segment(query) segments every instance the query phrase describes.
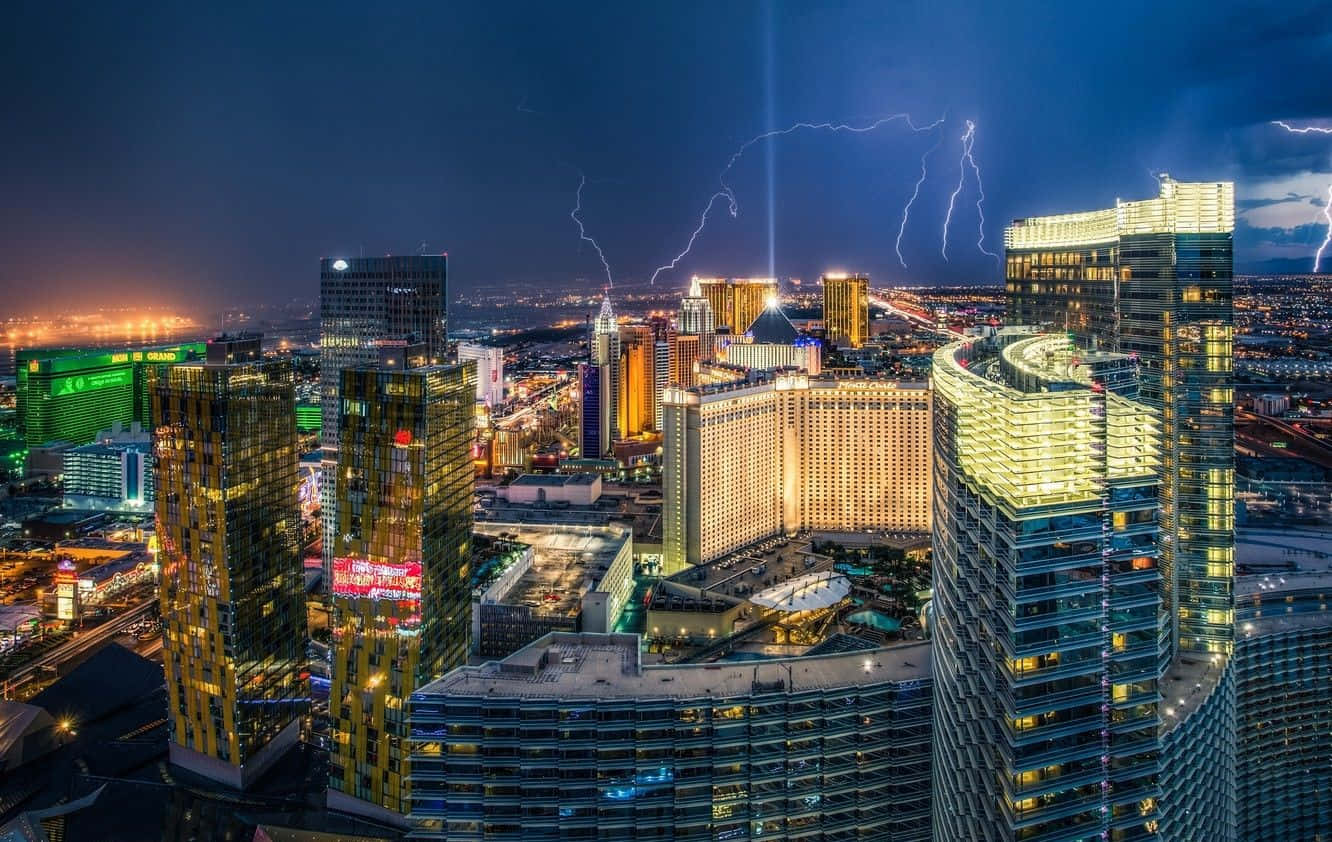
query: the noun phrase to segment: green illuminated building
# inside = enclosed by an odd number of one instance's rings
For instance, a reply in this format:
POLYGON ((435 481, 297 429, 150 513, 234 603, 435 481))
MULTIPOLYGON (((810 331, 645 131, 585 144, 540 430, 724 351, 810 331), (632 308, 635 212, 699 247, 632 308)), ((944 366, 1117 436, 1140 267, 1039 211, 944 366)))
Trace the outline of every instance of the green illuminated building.
POLYGON ((321 429, 322 407, 319 403, 310 404, 298 402, 295 407, 296 425, 298 433, 319 433, 321 429))
POLYGON ((201 359, 205 352, 205 342, 108 351, 102 350, 47 349, 19 351, 16 356, 17 402, 18 425, 25 443, 31 448, 57 439, 79 445, 93 441, 97 433, 119 422, 127 426, 136 420, 148 429, 152 428, 149 372, 174 363, 201 359))

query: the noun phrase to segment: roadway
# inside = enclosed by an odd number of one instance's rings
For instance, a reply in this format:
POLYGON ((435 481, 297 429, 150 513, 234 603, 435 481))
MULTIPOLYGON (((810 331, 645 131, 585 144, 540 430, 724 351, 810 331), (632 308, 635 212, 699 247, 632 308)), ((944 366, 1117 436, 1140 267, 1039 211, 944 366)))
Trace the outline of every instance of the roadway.
POLYGON ((926 327, 938 333, 952 337, 964 335, 950 328, 942 329, 932 320, 914 311, 903 309, 895 305, 886 296, 871 291, 869 295, 869 302, 873 305, 926 327))
MULTIPOLYGON (((94 627, 75 631, 67 642, 47 652, 30 662, 16 668, 3 680, 4 694, 6 698, 13 696, 27 684, 45 671, 53 669, 58 673, 63 664, 82 658, 124 633, 127 628, 150 613, 157 602, 157 598, 150 596, 136 603, 94 627)), ((157 645, 160 650, 160 638, 157 645)))
POLYGON ((1238 408, 1235 413, 1237 439, 1262 455, 1296 456, 1332 470, 1332 445, 1285 420, 1269 416, 1261 416, 1238 408), (1263 428, 1273 431, 1286 441, 1286 447, 1278 449, 1271 446, 1271 441, 1260 434, 1263 428))

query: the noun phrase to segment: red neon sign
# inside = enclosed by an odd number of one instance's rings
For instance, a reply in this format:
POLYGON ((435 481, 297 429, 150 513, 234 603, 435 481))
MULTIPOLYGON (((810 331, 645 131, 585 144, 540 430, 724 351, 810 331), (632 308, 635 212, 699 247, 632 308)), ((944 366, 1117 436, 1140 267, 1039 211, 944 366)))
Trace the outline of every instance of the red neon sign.
POLYGON ((332 590, 335 596, 340 596, 399 601, 419 601, 421 595, 422 565, 418 560, 399 564, 374 562, 358 558, 343 557, 333 559, 332 590))
POLYGON ((413 439, 411 431, 404 429, 398 429, 394 435, 394 443, 399 446, 407 446, 411 444, 413 439))

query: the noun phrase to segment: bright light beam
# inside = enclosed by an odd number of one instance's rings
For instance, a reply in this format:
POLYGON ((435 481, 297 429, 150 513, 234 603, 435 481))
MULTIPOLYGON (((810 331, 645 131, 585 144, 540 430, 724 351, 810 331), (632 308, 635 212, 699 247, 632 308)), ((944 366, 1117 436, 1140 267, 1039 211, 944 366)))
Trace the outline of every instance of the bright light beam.
POLYGON ((590 236, 586 232, 584 224, 580 216, 582 191, 587 181, 586 175, 580 171, 580 183, 576 192, 576 204, 569 216, 578 226, 580 240, 589 243, 595 250, 602 264, 610 287, 614 286, 610 268, 607 260, 599 244, 590 236))
POLYGON ((1305 134, 1314 133, 1332 135, 1332 128, 1316 126, 1306 126, 1298 127, 1292 126, 1284 121, 1274 119, 1271 123, 1282 128, 1288 132, 1298 134, 1305 134))
POLYGON ((935 142, 921 157, 921 175, 915 183, 912 195, 904 205, 902 217, 895 245, 896 253, 903 268, 908 268, 901 250, 901 245, 908 220, 910 210, 914 202, 918 197, 920 189, 927 177, 927 157, 940 146, 943 140, 943 135, 941 131, 935 142))

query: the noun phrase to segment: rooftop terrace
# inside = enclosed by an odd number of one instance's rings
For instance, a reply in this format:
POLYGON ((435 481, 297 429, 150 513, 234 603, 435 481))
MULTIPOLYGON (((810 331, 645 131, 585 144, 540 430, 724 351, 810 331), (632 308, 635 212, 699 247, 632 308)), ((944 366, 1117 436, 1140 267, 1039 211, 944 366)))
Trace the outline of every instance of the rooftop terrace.
POLYGON ((508 604, 526 604, 541 612, 575 616, 581 611, 581 598, 597 586, 630 536, 626 529, 612 526, 557 525, 478 522, 475 529, 479 534, 527 545, 533 548, 532 566, 501 600, 508 604))
POLYGON ((639 658, 640 643, 638 635, 557 633, 547 635, 505 659, 476 667, 461 667, 421 689, 414 697, 447 695, 518 698, 603 699, 679 698, 698 699, 747 696, 759 689, 787 689, 795 693, 887 682, 904 682, 929 679, 931 666, 930 644, 925 642, 860 652, 748 662, 741 664, 643 665, 639 658))

